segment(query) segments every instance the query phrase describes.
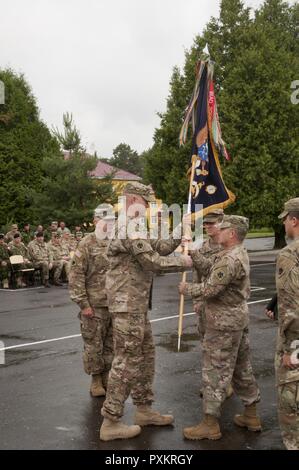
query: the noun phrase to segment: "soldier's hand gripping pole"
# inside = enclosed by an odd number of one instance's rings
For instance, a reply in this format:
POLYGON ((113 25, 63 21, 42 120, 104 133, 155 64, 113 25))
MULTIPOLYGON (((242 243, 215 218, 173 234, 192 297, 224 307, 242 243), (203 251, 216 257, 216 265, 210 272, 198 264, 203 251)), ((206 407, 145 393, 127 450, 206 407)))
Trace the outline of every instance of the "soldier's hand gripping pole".
MULTIPOLYGON (((184 295, 182 294, 181 293, 180 298, 179 314, 178 329, 178 351, 180 351, 180 346, 183 326, 184 304, 184 295)), ((191 205, 192 189, 192 185, 194 177, 195 169, 195 165, 197 160, 197 156, 193 154, 192 159, 192 165, 190 177, 189 191, 188 202, 188 212, 186 213, 190 214, 191 212, 191 205)), ((190 236, 190 227, 186 227, 185 229, 184 236, 187 238, 191 237, 190 236)), ((185 244, 184 249, 184 255, 188 255, 188 244, 185 244)), ((186 272, 183 272, 182 277, 182 282, 186 282, 186 272)))

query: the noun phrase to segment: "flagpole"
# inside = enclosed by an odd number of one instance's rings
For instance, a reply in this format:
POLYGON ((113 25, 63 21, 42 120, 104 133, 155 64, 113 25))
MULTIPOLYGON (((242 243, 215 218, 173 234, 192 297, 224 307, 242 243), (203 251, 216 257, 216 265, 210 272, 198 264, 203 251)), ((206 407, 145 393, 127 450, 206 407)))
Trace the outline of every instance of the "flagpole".
MULTIPOLYGON (((178 327, 178 353, 180 350, 180 346, 183 326, 184 304, 184 296, 182 293, 180 296, 179 318, 178 327)), ((192 189, 192 185, 194 177, 195 169, 195 165, 197 160, 197 156, 193 154, 192 159, 192 165, 190 179, 189 190, 188 203, 187 214, 191 214, 191 207, 192 189)), ((188 255, 188 244, 186 243, 184 247, 184 255, 188 255)), ((182 277, 182 282, 186 282, 186 272, 183 272, 182 277)), ((189 230, 185 229, 185 231, 184 235, 190 235, 189 230)))

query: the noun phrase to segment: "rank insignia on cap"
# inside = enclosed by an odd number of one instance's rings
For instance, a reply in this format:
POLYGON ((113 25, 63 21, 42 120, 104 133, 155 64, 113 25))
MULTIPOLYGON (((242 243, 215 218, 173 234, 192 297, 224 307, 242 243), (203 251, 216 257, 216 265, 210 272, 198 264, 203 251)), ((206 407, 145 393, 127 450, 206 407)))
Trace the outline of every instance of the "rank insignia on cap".
POLYGON ((224 273, 221 271, 217 273, 218 278, 221 279, 224 277, 224 273))

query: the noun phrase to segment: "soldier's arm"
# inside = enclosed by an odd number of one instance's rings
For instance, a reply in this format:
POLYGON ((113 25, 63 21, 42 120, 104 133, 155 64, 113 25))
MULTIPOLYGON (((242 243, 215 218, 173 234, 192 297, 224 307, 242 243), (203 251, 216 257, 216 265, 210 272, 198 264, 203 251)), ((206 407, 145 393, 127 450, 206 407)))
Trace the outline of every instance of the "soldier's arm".
POLYGON ((185 293, 188 294, 194 298, 199 298, 202 300, 207 300, 207 299, 219 296, 222 292, 226 290, 228 286, 232 281, 234 277, 235 269, 234 265, 229 259, 225 258, 215 264, 212 269, 209 276, 206 281, 198 284, 186 283, 185 289, 185 293))
POLYGON ((201 250, 193 250, 195 251, 190 251, 190 255, 192 259, 193 263, 193 265, 200 275, 201 276, 207 277, 213 265, 213 263, 212 259, 205 256, 199 251, 201 250))
POLYGON ((70 270, 69 279, 69 285, 70 299, 77 303, 81 310, 85 309, 90 307, 90 306, 86 289, 86 275, 88 267, 88 254, 86 248, 79 243, 72 260, 72 265, 70 270))
POLYGON ((172 272, 183 271, 190 267, 185 257, 171 257, 161 256, 155 251, 153 249, 151 245, 147 240, 139 239, 135 240, 131 240, 127 239, 122 241, 127 250, 130 251, 137 261, 138 261, 145 271, 160 272, 160 271, 167 272, 172 272))
POLYGON ((291 345, 294 340, 299 340, 299 301, 298 297, 299 287, 299 265, 294 265, 290 266, 289 261, 283 257, 278 257, 277 266, 278 271, 282 271, 281 275, 283 278, 278 291, 279 301, 279 320, 280 342, 281 349, 286 353, 292 353, 291 345))
POLYGON ((180 223, 174 230, 172 234, 169 237, 169 239, 165 239, 159 238, 156 240, 151 240, 150 242, 152 247, 154 251, 157 251, 159 255, 166 256, 170 254, 180 245, 181 241, 181 229, 182 225, 180 223))

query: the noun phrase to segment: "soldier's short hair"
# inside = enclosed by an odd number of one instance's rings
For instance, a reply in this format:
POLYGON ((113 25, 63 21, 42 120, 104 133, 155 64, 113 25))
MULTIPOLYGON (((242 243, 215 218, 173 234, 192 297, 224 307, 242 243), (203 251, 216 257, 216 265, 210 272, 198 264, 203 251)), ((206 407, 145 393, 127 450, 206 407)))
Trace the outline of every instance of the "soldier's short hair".
POLYGON ((294 218, 293 217, 299 220, 299 211, 291 211, 288 213, 288 217, 290 218, 294 218))
POLYGON ((21 236, 22 235, 18 232, 14 234, 14 240, 16 238, 20 238, 21 236))

